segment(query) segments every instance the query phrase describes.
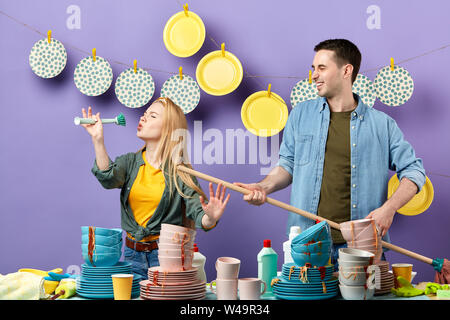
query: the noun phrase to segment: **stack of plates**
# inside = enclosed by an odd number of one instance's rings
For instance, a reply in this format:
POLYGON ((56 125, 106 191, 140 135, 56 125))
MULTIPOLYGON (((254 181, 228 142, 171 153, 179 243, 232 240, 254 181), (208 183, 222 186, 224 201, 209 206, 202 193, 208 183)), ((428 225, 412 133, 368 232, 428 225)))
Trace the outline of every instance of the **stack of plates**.
POLYGON ((142 299, 163 300, 200 300, 205 298, 206 294, 206 282, 202 282, 197 279, 197 270, 196 268, 184 271, 165 271, 160 267, 149 268, 148 275, 149 280, 144 280, 140 282, 140 294, 142 299))
POLYGON ((376 287, 374 295, 379 295, 383 294, 390 293, 392 288, 394 287, 394 276, 393 274, 389 272, 389 262, 385 261, 379 261, 373 264, 377 265, 380 269, 379 277, 378 274, 375 279, 375 280, 376 287))
MULTIPOLYGON (((123 274, 121 273, 130 274, 131 272, 131 263, 127 262, 118 262, 116 265, 108 267, 95 267, 84 264, 82 266, 82 271, 81 276, 77 278, 77 294, 83 297, 95 299, 113 299, 114 297, 112 279, 111 275, 116 274, 123 274)), ((133 274, 132 297, 136 297, 139 296, 139 283, 143 277, 137 274, 133 274)))
POLYGON ((279 299, 294 300, 317 300, 328 299, 337 296, 339 292, 338 287, 339 281, 333 275, 333 266, 327 266, 319 268, 306 268, 303 273, 300 268, 291 263, 283 265, 281 277, 274 279, 272 287, 274 295, 279 299))

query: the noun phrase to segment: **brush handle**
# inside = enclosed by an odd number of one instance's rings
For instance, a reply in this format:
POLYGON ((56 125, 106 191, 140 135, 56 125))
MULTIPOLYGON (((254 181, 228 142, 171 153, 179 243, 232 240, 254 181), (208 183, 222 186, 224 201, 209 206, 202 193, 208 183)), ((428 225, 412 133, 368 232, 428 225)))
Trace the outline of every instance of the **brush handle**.
MULTIPOLYGON (((295 213, 312 220, 326 221, 333 229, 340 230, 340 224, 334 222, 324 218, 308 212, 302 210, 295 207, 269 197, 267 197, 266 202, 291 212, 295 213)), ((181 165, 178 165, 178 170, 207 181, 218 184, 220 183, 226 187, 237 192, 241 193, 245 195, 251 193, 251 191, 247 189, 243 188, 222 180, 191 169, 181 165)), ((387 248, 410 257, 431 265, 434 261, 432 259, 416 253, 405 249, 384 241, 381 241, 383 247, 387 248)))
MULTIPOLYGON (((96 122, 96 120, 91 118, 84 118, 76 117, 74 118, 74 122, 76 125, 85 124, 95 124, 96 122)), ((117 121, 114 117, 114 119, 101 119, 101 122, 104 124, 113 123, 117 123, 117 121)))

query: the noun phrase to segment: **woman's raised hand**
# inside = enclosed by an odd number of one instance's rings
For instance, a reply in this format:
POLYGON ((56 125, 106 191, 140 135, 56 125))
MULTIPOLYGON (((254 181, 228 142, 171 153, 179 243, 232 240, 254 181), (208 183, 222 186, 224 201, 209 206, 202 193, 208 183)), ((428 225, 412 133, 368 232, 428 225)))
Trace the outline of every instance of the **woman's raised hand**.
POLYGON ((92 110, 91 106, 89 106, 87 115, 84 108, 82 108, 82 114, 83 118, 88 118, 96 120, 96 124, 81 124, 86 130, 93 140, 98 141, 103 140, 103 126, 100 117, 100 113, 95 114, 97 115, 92 115, 92 110))

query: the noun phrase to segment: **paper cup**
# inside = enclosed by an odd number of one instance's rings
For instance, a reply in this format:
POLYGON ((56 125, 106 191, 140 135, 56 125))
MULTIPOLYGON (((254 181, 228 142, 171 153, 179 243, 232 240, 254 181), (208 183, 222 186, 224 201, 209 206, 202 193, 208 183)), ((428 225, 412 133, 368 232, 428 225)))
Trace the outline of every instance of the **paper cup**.
POLYGON ((112 276, 111 274, 113 284, 114 300, 130 300, 131 298, 133 275, 131 274, 113 274, 112 276))
POLYGON ((413 265, 411 264, 392 264, 392 269, 394 276, 394 284, 395 288, 398 288, 402 286, 397 282, 397 278, 398 276, 402 276, 404 278, 409 282, 411 282, 412 269, 413 265))

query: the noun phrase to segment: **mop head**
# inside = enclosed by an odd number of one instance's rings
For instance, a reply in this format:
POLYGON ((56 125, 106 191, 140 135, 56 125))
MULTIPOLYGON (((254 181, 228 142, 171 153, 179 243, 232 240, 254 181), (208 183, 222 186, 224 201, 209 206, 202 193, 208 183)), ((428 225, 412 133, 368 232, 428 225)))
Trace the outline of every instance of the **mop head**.
MULTIPOLYGON (((450 261, 446 259, 436 259, 434 260, 439 260, 440 270, 436 269, 436 266, 435 268, 437 272, 436 272, 434 281, 435 283, 446 284, 450 284, 450 261)), ((434 266, 434 262, 433 260, 433 264, 434 266)))

